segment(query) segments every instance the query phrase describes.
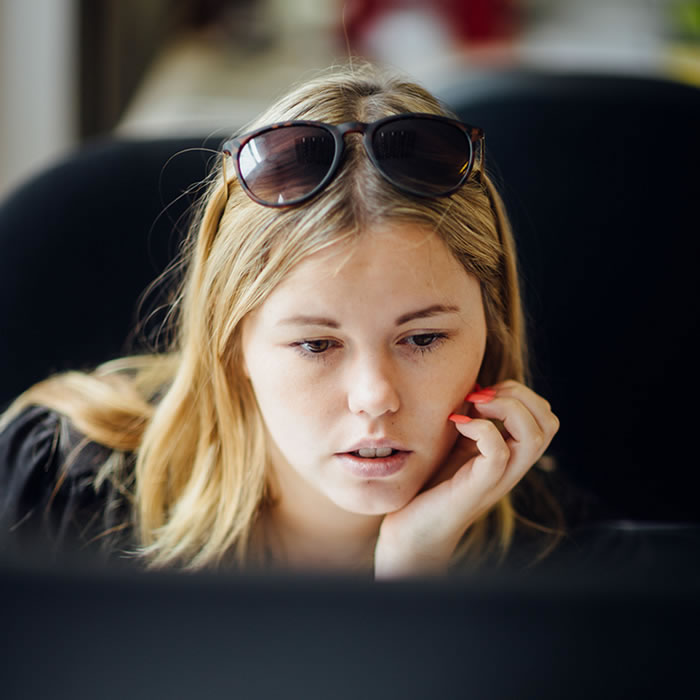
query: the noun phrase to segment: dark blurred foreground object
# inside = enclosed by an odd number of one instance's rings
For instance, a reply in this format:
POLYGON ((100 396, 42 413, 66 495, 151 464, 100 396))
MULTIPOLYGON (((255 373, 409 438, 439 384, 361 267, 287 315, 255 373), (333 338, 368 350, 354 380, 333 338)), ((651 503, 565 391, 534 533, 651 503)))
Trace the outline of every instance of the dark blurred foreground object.
POLYGON ((46 697, 55 700, 151 700, 155 698, 239 698, 321 700, 468 698, 483 700, 533 700, 700 697, 700 678, 697 673, 700 571, 695 559, 667 557, 663 569, 593 567, 540 571, 528 576, 476 576, 445 580, 413 580, 376 584, 352 579, 154 574, 75 569, 55 570, 5 564, 0 569, 0 638, 3 650, 0 673, 3 700, 46 697))
POLYGON ((502 190, 512 219, 522 264, 523 286, 533 351, 535 387, 549 400, 561 420, 561 430, 551 447, 561 469, 600 496, 606 508, 620 518, 660 521, 700 521, 700 457, 695 438, 698 433, 696 397, 700 395, 700 375, 697 371, 700 307, 700 89, 654 78, 506 72, 456 80, 439 95, 466 121, 481 126, 486 132, 486 163, 502 190))
MULTIPOLYGON (((143 141, 103 140, 90 145, 19 187, 0 206, 0 409, 28 386, 56 371, 87 368, 129 352, 145 348, 148 344, 131 334, 139 316, 140 321, 167 299, 164 293, 150 295, 137 315, 137 302, 142 293, 176 255, 189 221, 189 212, 198 192, 188 192, 205 177, 218 142, 198 137, 143 141)), ((163 312, 153 317, 147 327, 154 333, 163 317, 163 312)))

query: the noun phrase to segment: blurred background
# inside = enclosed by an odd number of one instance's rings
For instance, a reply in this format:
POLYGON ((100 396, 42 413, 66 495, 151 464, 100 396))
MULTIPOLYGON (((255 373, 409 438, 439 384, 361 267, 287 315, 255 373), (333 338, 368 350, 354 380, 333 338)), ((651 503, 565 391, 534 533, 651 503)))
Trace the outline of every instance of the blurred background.
POLYGON ((291 84, 334 62, 345 60, 349 53, 374 58, 402 69, 439 96, 456 76, 523 67, 553 71, 607 72, 661 75, 700 86, 700 0, 371 0, 0 0, 0 197, 39 170, 84 143, 109 133, 131 138, 194 134, 223 136, 242 126, 291 84))

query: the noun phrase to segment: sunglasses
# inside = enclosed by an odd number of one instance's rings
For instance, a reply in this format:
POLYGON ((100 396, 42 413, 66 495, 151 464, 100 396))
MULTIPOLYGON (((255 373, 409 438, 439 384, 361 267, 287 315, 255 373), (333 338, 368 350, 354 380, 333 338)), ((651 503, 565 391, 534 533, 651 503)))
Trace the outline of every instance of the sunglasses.
POLYGON ((401 191, 414 195, 428 197, 446 196, 456 191, 467 181, 474 166, 475 154, 479 145, 479 171, 483 173, 485 136, 482 129, 442 116, 418 113, 406 113, 383 118, 372 123, 352 122, 334 125, 311 121, 292 121, 272 124, 228 141, 223 145, 223 153, 233 158, 238 179, 245 192, 255 201, 265 206, 282 207, 301 204, 315 196, 329 184, 338 172, 345 150, 345 135, 352 133, 362 133, 364 148, 370 160, 385 179, 401 191))

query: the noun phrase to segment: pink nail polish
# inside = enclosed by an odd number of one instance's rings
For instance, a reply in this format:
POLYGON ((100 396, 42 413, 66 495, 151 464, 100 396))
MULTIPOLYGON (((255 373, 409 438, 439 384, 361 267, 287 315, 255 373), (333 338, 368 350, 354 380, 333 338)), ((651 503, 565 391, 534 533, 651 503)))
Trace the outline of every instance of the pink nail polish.
POLYGON ((465 401, 473 403, 485 403, 491 401, 495 396, 495 391, 491 390, 483 390, 479 392, 474 392, 469 394, 465 397, 465 401))
POLYGON ((447 418, 455 423, 460 423, 464 424, 472 421, 472 418, 464 415, 456 414, 452 414, 447 418))

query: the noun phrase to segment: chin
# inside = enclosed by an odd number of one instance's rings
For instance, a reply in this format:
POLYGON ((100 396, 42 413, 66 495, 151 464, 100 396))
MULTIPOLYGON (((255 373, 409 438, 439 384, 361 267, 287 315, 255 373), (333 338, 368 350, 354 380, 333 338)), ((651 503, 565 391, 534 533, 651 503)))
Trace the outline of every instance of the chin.
POLYGON ((416 493, 410 493, 404 489, 386 488, 390 485, 373 482, 366 482, 363 486, 351 493, 345 492, 338 494, 332 499, 336 505, 345 510, 360 515, 374 516, 383 515, 399 510, 412 500, 416 493))

